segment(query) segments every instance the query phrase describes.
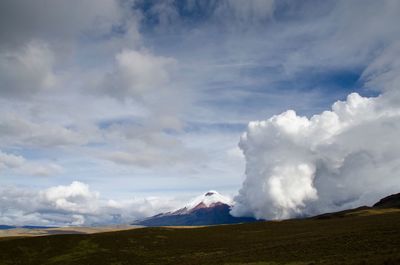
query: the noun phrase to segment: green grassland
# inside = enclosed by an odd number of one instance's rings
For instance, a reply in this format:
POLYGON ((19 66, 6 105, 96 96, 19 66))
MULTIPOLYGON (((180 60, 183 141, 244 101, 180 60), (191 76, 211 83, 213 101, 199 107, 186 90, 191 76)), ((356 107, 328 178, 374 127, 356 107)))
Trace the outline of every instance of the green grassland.
POLYGON ((0 241, 0 265, 19 264, 23 265, 34 264, 81 264, 112 264, 116 265, 131 264, 214 264, 237 265, 241 264, 266 265, 289 264, 293 265, 342 264, 375 264, 396 265, 400 264, 400 211, 387 209, 376 212, 363 211, 359 214, 354 213, 328 217, 276 222, 264 222, 234 225, 226 225, 186 229, 170 228, 147 228, 87 235, 59 235, 24 238, 7 238, 0 241))

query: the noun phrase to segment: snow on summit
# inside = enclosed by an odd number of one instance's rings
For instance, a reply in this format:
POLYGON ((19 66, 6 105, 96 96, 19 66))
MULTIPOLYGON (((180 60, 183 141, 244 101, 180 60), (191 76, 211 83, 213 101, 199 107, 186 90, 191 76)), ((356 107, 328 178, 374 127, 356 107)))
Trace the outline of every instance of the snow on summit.
POLYGON ((217 192, 218 191, 211 190, 195 198, 189 203, 184 207, 188 210, 189 210, 193 209, 199 206, 205 207, 209 207, 219 203, 230 205, 232 205, 233 201, 230 197, 224 196, 217 192))

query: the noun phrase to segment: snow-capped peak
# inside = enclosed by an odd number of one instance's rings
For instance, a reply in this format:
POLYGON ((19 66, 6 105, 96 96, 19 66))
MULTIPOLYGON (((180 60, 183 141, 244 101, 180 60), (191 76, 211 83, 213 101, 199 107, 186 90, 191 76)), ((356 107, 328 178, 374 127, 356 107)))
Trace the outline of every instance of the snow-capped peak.
POLYGON ((202 195, 199 196, 194 199, 188 204, 184 207, 188 210, 191 210, 199 206, 199 205, 203 207, 209 207, 215 204, 220 203, 230 205, 232 205, 232 199, 228 197, 224 196, 220 194, 216 191, 211 190, 202 195))

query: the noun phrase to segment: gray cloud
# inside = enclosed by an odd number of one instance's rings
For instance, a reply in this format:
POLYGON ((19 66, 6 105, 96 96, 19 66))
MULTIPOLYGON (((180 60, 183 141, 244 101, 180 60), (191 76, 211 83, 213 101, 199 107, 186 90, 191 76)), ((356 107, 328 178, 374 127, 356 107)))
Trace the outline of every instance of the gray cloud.
POLYGON ((81 1, 43 0, 32 1, 16 0, 6 0, 0 2, 0 47, 8 48, 23 45, 34 39, 46 39, 52 42, 56 42, 69 41, 78 37, 85 33, 100 34, 105 34, 111 29, 112 25, 118 23, 123 13, 122 8, 119 1, 113 0, 85 0, 81 1))
POLYGON ((54 58, 53 53, 49 47, 44 43, 39 41, 31 41, 25 45, 19 50, 11 52, 5 51, 0 54, 0 95, 8 97, 20 97, 24 98, 29 97, 41 90, 49 89, 55 86, 57 82, 57 78, 53 70, 54 62, 54 58))
POLYGON ((368 66, 364 71, 362 75, 362 79, 366 82, 366 86, 372 89, 377 90, 381 90, 385 91, 393 96, 397 93, 397 96, 394 98, 398 98, 398 85, 400 82, 400 60, 396 59, 397 55, 400 51, 400 42, 397 41, 392 43, 387 47, 380 52, 368 66))
MULTIPOLYGON (((89 140, 89 136, 65 127, 61 125, 45 122, 41 123, 29 121, 14 115, 10 114, 0 118, 0 145, 5 146, 36 147, 51 147, 75 145, 81 145, 87 143, 89 140)), ((91 139, 95 140, 95 135, 91 135, 91 139)))

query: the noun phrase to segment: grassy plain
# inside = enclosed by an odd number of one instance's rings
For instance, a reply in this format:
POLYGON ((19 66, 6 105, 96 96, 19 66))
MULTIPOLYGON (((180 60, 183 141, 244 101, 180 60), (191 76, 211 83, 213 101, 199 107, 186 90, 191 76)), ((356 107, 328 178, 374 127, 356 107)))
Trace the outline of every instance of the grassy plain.
POLYGON ((32 264, 64 264, 122 265, 129 264, 185 264, 266 265, 289 264, 294 265, 345 264, 364 265, 368 264, 385 265, 400 265, 400 211, 387 209, 378 212, 361 210, 359 214, 355 213, 319 218, 273 222, 262 222, 245 224, 202 227, 188 229, 170 228, 146 228, 94 234, 70 235, 56 235, 40 237, 12 238, 1 238, 0 243, 0 265, 17 264, 25 265, 32 264))

